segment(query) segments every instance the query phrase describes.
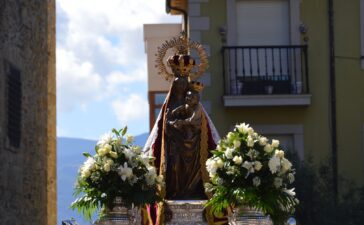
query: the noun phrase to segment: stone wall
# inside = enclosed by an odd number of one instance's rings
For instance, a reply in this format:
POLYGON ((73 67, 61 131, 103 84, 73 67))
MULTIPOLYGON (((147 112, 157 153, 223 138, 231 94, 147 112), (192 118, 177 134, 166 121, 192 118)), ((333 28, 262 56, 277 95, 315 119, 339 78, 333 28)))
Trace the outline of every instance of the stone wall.
POLYGON ((56 224, 56 122, 55 53, 55 0, 0 0, 0 224, 14 224, 18 225, 27 224, 41 225, 46 224, 52 225, 56 224), (20 147, 15 147, 9 143, 7 128, 8 119, 7 106, 6 68, 11 66, 20 71, 21 81, 21 112, 20 147))

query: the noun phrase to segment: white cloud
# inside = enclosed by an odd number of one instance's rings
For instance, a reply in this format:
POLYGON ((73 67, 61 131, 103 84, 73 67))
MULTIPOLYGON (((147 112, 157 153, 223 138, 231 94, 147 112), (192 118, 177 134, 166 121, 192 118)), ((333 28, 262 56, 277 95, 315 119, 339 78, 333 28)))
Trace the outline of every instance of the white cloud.
POLYGON ((94 101, 102 98, 102 95, 99 94, 103 92, 103 80, 101 76, 94 70, 93 66, 90 62, 86 61, 82 61, 75 57, 74 53, 58 47, 57 52, 57 62, 58 60, 57 72, 58 76, 57 81, 58 103, 61 111, 69 111, 73 109, 75 103, 83 107, 90 101, 94 101))
POLYGON ((138 82, 146 83, 146 60, 143 45, 142 24, 147 23, 158 23, 167 21, 180 22, 180 17, 165 14, 165 0, 109 0, 105 1, 95 0, 57 0, 57 71, 58 105, 61 112, 70 111, 78 107, 86 108, 88 104, 97 101, 111 101, 118 97, 117 91, 125 90, 132 84, 138 82))
POLYGON ((112 102, 112 107, 117 118, 120 123, 124 125, 131 121, 144 120, 148 118, 148 114, 149 108, 148 103, 144 98, 139 95, 135 94, 132 94, 126 98, 116 100, 112 102))

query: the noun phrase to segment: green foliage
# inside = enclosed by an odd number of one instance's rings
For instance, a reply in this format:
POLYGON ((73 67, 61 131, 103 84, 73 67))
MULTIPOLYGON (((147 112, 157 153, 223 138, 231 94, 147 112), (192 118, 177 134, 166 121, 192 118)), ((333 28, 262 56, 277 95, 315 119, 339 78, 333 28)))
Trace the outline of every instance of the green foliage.
POLYGON ((152 158, 141 153, 141 148, 128 142, 123 145, 123 137, 126 135, 127 127, 119 130, 112 129, 112 134, 108 134, 104 135, 95 147, 96 153, 93 157, 90 153, 82 153, 88 159, 80 168, 75 189, 74 190, 74 196, 78 198, 71 204, 71 208, 77 211, 84 216, 86 220, 91 220, 91 215, 102 207, 113 208, 115 197, 121 197, 124 205, 128 207, 135 206, 141 206, 145 204, 152 204, 161 200, 157 189, 157 185, 162 185, 160 177, 156 175, 156 170, 152 165, 152 158))
POLYGON ((318 164, 314 164, 312 157, 307 157, 304 162, 300 161, 297 156, 293 154, 291 157, 296 166, 296 184, 299 188, 297 191, 297 195, 300 200, 300 205, 297 209, 295 214, 298 224, 305 225, 319 225, 323 224, 328 225, 358 225, 363 223, 364 219, 364 187, 357 187, 353 181, 345 178, 342 176, 339 177, 340 191, 339 201, 336 205, 335 200, 335 195, 333 189, 332 168, 328 160, 323 160, 318 164))
POLYGON ((270 216, 275 225, 283 225, 294 210, 298 203, 297 199, 292 188, 292 184, 295 172, 289 160, 284 157, 284 153, 280 148, 278 140, 272 140, 272 144, 268 143, 268 139, 258 134, 250 127, 246 124, 241 124, 236 126, 233 132, 229 132, 219 143, 216 150, 212 151, 212 157, 207 160, 206 164, 210 177, 211 182, 205 185, 205 190, 213 194, 206 205, 219 212, 231 207, 247 206, 261 211, 265 214, 270 216))

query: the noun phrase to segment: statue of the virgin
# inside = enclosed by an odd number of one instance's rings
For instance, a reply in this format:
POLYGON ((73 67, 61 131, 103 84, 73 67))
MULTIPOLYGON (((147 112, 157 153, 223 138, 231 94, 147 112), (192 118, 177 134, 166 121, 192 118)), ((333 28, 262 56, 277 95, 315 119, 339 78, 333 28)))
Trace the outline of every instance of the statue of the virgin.
MULTIPOLYGON (((201 92, 203 88, 203 84, 196 81, 204 72, 207 66, 207 57, 201 45, 197 43, 191 42, 182 37, 166 42, 159 50, 157 61, 161 74, 165 74, 166 78, 172 80, 170 89, 157 119, 145 146, 144 151, 155 158, 155 165, 159 174, 164 176, 165 182, 165 186, 161 188, 162 197, 169 200, 199 200, 208 198, 204 190, 203 184, 208 182, 209 178, 206 169, 205 162, 210 155, 209 151, 215 149, 219 136, 215 128, 208 115, 199 101, 201 92), (195 66, 195 61, 188 53, 188 49, 195 49, 199 55, 200 61, 197 72, 192 71, 195 66), (167 63, 172 72, 168 71, 163 61, 166 53, 169 48, 177 48, 176 54, 168 58, 167 63)), ((163 224, 164 216, 163 205, 149 207, 149 219, 153 221, 153 224, 163 224)), ((218 224, 213 221, 208 224, 218 224)))

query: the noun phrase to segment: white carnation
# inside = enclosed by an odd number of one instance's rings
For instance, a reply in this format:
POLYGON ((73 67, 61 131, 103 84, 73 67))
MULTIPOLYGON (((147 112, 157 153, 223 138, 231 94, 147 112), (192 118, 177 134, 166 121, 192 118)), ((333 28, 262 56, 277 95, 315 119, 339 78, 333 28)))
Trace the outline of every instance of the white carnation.
POLYGON ((262 166, 262 163, 259 161, 255 161, 254 163, 254 167, 256 171, 257 171, 261 170, 262 166))
POLYGON ((217 172, 218 167, 217 163, 215 159, 211 159, 211 158, 207 160, 206 163, 206 168, 209 173, 209 175, 211 178, 215 176, 216 174, 216 170, 217 172))
POLYGON ((291 162, 285 158, 283 158, 281 162, 281 164, 283 172, 286 172, 290 170, 292 166, 291 162))
POLYGON ((248 173, 254 173, 255 171, 254 170, 253 163, 246 161, 245 160, 242 166, 248 170, 248 173))
POLYGON ((92 171, 96 169, 96 162, 93 157, 88 157, 87 159, 82 166, 80 170, 81 170, 81 176, 82 178, 86 178, 90 176, 92 171))
POLYGON ((270 170, 272 174, 274 174, 278 172, 280 167, 280 159, 278 157, 274 156, 269 160, 268 165, 270 170))

